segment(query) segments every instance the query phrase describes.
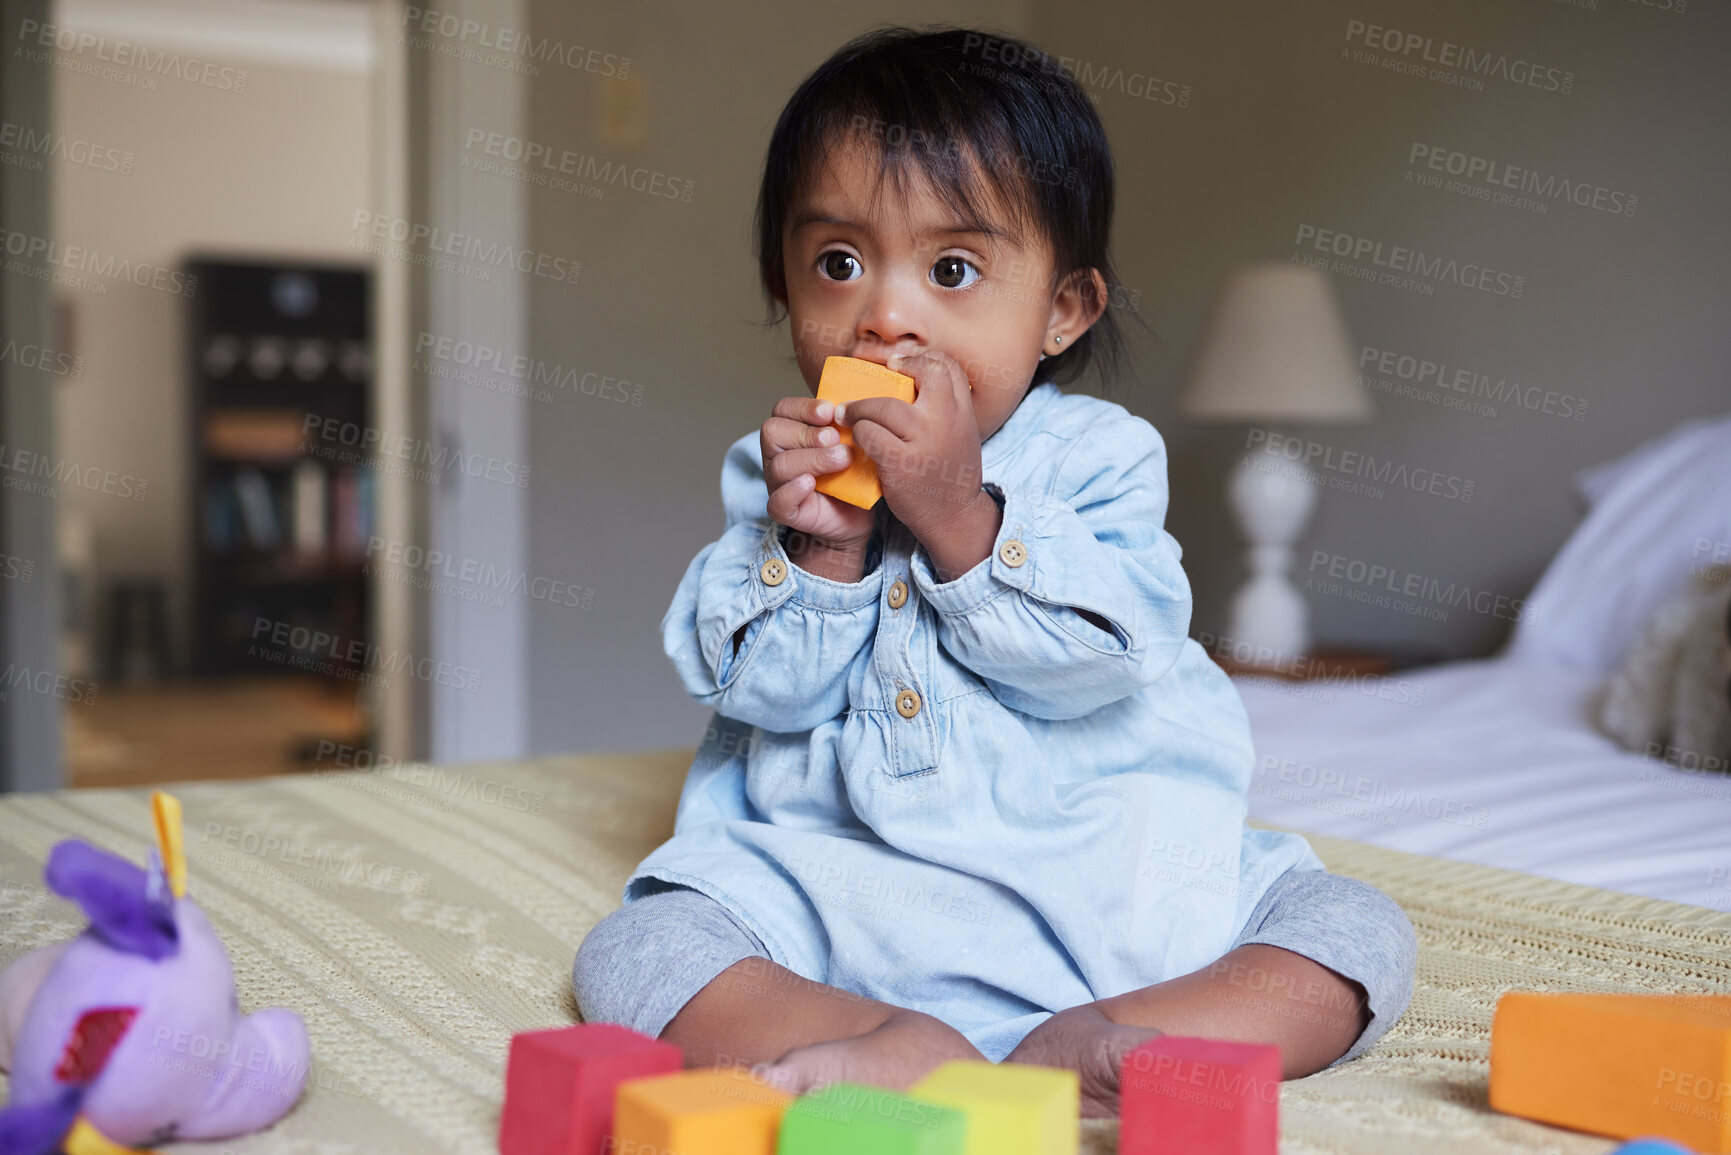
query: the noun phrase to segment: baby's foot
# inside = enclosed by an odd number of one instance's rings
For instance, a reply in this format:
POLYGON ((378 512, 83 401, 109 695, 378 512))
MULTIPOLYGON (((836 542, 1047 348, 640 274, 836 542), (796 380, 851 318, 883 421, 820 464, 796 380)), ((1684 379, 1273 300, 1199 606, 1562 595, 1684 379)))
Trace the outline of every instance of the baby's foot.
POLYGON ((861 1035, 794 1048, 759 1073, 770 1084, 795 1095, 828 1083, 843 1080, 904 1091, 940 1064, 957 1058, 984 1062, 984 1056, 958 1031, 931 1015, 903 1009, 875 1029, 861 1035))
POLYGON ((1142 1043, 1163 1033, 1159 1030, 1126 1026, 1112 1022, 1092 1003, 1057 1012, 1027 1035, 1003 1061, 1077 1070, 1079 1076, 1080 1114, 1084 1117, 1113 1117, 1119 1113, 1119 1073, 1125 1055, 1142 1043))

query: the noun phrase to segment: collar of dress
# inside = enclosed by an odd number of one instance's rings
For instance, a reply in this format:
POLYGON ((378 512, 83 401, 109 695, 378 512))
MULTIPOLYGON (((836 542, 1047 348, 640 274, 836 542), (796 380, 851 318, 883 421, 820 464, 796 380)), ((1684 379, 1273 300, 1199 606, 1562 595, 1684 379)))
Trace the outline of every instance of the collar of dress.
POLYGON ((1005 457, 1024 442, 1039 426, 1042 411, 1060 392, 1053 382, 1044 382, 1032 386, 1019 404, 1000 427, 982 445, 982 471, 995 470, 1005 457))

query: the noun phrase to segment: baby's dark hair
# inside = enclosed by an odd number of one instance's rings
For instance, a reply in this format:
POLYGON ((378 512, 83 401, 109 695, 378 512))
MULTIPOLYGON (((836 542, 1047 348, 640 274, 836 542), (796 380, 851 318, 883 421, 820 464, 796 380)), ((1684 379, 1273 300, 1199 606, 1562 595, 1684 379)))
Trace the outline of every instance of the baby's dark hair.
MULTIPOLYGON (((869 141, 878 151, 881 173, 899 193, 905 189, 910 162, 959 216, 973 224, 987 220, 988 190, 1013 216, 999 225, 1024 238, 1031 226, 1048 241, 1054 260, 1053 288, 1084 269, 1098 269, 1109 288, 1117 283, 1108 254, 1115 174, 1105 131, 1087 95, 1055 58, 1015 38, 961 28, 917 29, 890 27, 863 34, 842 47, 803 81, 782 111, 770 139, 755 221, 760 274, 774 322, 786 293, 783 259, 783 226, 832 146, 851 138, 869 141)), ((1100 318, 1071 347, 1043 361, 1039 378, 1066 385, 1093 365, 1103 382, 1111 382, 1123 354, 1123 335, 1111 308, 1103 308, 1100 318)), ((1081 280, 1086 299, 1098 299, 1091 277, 1081 280)))

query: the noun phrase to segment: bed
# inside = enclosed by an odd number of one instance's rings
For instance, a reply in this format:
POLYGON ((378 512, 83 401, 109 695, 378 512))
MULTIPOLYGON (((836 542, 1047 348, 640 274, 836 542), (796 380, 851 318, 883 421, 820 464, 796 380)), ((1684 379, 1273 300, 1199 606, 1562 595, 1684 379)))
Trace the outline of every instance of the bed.
POLYGON ((1252 820, 1417 853, 1524 871, 1555 879, 1722 910, 1731 909, 1731 775, 1703 771, 1713 752, 1627 752, 1600 733, 1595 721, 1602 688, 1656 607, 1704 568, 1731 557, 1731 418, 1690 421, 1617 460, 1580 473, 1575 484, 1589 511, 1533 588, 1501 655, 1331 685, 1248 678, 1239 683, 1255 736, 1259 763, 1250 798, 1252 820))
MULTIPOLYGON (((1580 480, 1593 509, 1541 580, 1504 655, 1414 672, 1400 693, 1253 681, 1242 686, 1259 747, 1251 816, 1263 824, 1305 830, 1328 868, 1372 882, 1396 899, 1414 921, 1420 944, 1417 990, 1406 1016, 1355 1063, 1282 1086, 1282 1151, 1288 1155, 1367 1155, 1378 1152, 1597 1155, 1615 1144, 1489 1112, 1486 1095, 1489 1020, 1499 994, 1511 989, 1731 994, 1730 784, 1617 750, 1590 726, 1593 696, 1649 609, 1676 584, 1703 544, 1731 542, 1731 420, 1693 423, 1580 480)), ((185 809, 192 891, 230 947, 243 1009, 286 1004, 306 1017, 315 1053, 307 1096, 273 1130, 218 1145, 169 1147, 250 1155, 373 1155, 495 1151, 504 1064, 511 1034, 575 1021, 568 967, 587 931, 616 906, 633 866, 668 835, 692 749, 447 767, 419 765, 175 787, 185 809)), ((101 789, 0 797, 0 964, 81 929, 82 916, 41 886, 42 863, 57 840, 77 836, 141 862, 151 842, 148 790, 101 789)), ((1083 1122, 1084 1152, 1116 1151, 1114 1120, 1083 1122)))
MULTIPOLYGON (((314 1049, 310 1090, 291 1114, 267 1132, 216 1145, 174 1144, 165 1151, 218 1151, 235 1155, 414 1155, 493 1152, 510 1034, 574 1021, 568 965, 588 929, 615 906, 634 863, 670 833, 680 783, 695 751, 680 750, 441 768, 422 766, 176 786, 185 808, 192 892, 232 952, 242 1006, 290 1005, 306 1017, 314 1049)), ((1329 867, 1379 885, 1405 907, 1421 943, 1417 992, 1408 1014, 1370 1053, 1345 1067, 1283 1085, 1281 1108, 1285 1155, 1366 1155, 1388 1151, 1598 1154, 1614 1144, 1489 1112, 1486 1103, 1488 1028, 1497 995, 1510 988, 1731 993, 1731 914, 1326 837, 1312 841, 1329 867)), ((98 789, 0 797, 0 963, 81 929, 81 916, 41 887, 41 865, 55 841, 77 836, 141 861, 151 838, 147 790, 98 789)), ((1081 1126, 1084 1152, 1116 1151, 1116 1122, 1089 1120, 1081 1126)))
POLYGON ((1731 778, 1682 769, 1658 759, 1623 751, 1596 731, 1591 720, 1602 678, 1579 668, 1496 659, 1453 663, 1398 676, 1400 689, 1386 699, 1355 685, 1332 689, 1247 678, 1240 687, 1257 741, 1258 765, 1249 796, 1253 821, 1418 853, 1485 864, 1677 902, 1731 910, 1731 778), (1409 696, 1420 700, 1416 707, 1393 702, 1409 696))

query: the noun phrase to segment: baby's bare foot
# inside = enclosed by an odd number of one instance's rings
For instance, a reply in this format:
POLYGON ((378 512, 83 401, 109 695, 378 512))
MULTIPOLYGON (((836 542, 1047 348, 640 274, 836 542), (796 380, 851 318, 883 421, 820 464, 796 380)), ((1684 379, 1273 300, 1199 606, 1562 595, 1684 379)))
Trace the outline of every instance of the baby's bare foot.
POLYGON ((828 1083, 842 1080, 904 1091, 940 1064, 957 1058, 984 1062, 984 1057, 961 1033, 935 1017, 921 1012, 902 1010, 876 1028, 861 1035, 794 1048, 758 1073, 770 1084, 795 1095, 828 1083))
POLYGON ((1125 1056, 1142 1043, 1163 1033, 1159 1030, 1126 1026, 1112 1022, 1091 1003, 1057 1012, 1027 1035, 1003 1061, 1076 1070, 1079 1074, 1080 1114, 1084 1117, 1113 1117, 1119 1113, 1119 1072, 1125 1056))

